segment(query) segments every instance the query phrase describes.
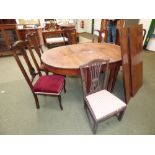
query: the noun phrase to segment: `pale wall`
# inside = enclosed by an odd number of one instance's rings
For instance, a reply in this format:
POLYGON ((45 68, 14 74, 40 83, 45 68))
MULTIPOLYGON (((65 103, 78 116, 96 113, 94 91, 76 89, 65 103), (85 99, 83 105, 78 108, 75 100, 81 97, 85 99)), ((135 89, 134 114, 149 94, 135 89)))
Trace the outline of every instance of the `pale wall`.
POLYGON ((40 20, 38 19, 18 19, 18 22, 16 23, 21 24, 39 24, 40 26, 40 20))

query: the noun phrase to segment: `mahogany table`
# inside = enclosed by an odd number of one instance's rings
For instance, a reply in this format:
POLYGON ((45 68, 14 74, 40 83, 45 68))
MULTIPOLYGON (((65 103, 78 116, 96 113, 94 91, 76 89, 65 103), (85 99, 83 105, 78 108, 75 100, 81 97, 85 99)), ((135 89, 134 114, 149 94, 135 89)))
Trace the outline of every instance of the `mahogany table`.
POLYGON ((58 74, 72 76, 78 76, 80 75, 80 71, 79 66, 84 64, 94 59, 110 59, 110 65, 109 63, 110 71, 110 76, 108 84, 108 90, 111 91, 113 90, 117 76, 121 63, 121 51, 120 46, 106 43, 84 43, 82 44, 76 44, 58 47, 49 50, 44 53, 43 54, 41 58, 43 63, 44 63, 46 69, 51 72, 58 74))

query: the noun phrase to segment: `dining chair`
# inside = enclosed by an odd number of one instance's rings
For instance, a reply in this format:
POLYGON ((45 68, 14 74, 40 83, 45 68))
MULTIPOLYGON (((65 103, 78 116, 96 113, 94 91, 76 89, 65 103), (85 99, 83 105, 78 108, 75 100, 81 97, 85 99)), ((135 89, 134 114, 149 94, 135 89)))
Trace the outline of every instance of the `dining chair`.
POLYGON ((99 123, 113 116, 117 116, 119 121, 122 119, 124 112, 126 108, 126 103, 121 100, 117 97, 108 91, 107 90, 108 78, 109 64, 109 60, 95 59, 81 66, 80 65, 80 69, 82 84, 84 99, 84 108, 88 117, 91 123, 91 119, 93 122, 93 133, 96 134, 96 131, 99 123))
POLYGON ((38 69, 36 73, 35 67, 32 64, 30 60, 30 56, 34 55, 32 51, 32 47, 30 45, 28 41, 23 41, 19 40, 14 43, 11 49, 14 57, 20 69, 30 88, 34 97, 36 105, 37 110, 38 109, 40 108, 39 101, 37 95, 47 95, 54 96, 58 97, 59 103, 61 110, 63 110, 63 107, 61 101, 61 93, 64 88, 64 92, 66 92, 65 85, 65 80, 63 76, 57 75, 42 75, 41 71, 39 70, 38 69), (20 60, 18 53, 17 55, 17 51, 20 51, 21 54, 26 63, 26 66, 23 63, 25 62, 20 60), (28 50, 31 54, 31 55, 28 54, 28 50), (30 74, 32 78, 29 77, 30 74), (28 72, 29 70, 29 74, 28 74, 28 72), (27 66, 27 68, 25 67, 27 66), (28 68, 28 70, 27 69, 28 68))
POLYGON ((55 30, 49 31, 45 30, 42 32, 44 41, 46 46, 49 48, 52 47, 61 46, 66 44, 67 41, 68 43, 68 37, 67 39, 64 35, 64 30, 62 30, 58 29, 57 31, 57 29, 55 30))
POLYGON ((27 39, 30 45, 32 45, 34 50, 33 49, 31 53, 30 51, 31 56, 36 67, 39 72, 39 70, 45 72, 47 76, 48 74, 48 72, 45 68, 43 63, 42 62, 41 57, 43 53, 43 50, 40 44, 39 45, 39 41, 36 33, 34 31, 33 33, 29 33, 26 35, 26 39, 27 39), (36 54, 38 57, 40 62, 38 66, 37 59, 35 58, 36 54), (35 52, 36 53, 32 55, 33 50, 35 52))

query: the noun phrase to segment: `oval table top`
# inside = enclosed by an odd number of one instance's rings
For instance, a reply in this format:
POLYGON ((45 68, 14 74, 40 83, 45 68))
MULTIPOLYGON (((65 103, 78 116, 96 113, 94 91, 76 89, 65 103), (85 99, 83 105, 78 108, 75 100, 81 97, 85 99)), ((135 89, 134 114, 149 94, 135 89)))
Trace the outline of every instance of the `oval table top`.
POLYGON ((76 44, 58 47, 51 49, 47 51, 42 55, 41 59, 44 64, 55 68, 64 69, 79 69, 79 66, 84 64, 94 59, 110 59, 110 63, 121 61, 121 53, 120 46, 106 43, 86 43, 82 44, 76 44))

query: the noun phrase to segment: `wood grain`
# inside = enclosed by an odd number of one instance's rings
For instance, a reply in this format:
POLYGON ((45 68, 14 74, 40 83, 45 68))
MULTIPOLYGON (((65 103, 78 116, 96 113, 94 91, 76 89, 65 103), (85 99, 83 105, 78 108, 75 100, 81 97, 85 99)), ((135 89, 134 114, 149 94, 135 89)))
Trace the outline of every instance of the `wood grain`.
POLYGON ((132 95, 133 97, 142 85, 143 81, 143 34, 142 25, 138 25, 138 26, 131 27, 129 30, 130 36, 130 40, 129 38, 130 44, 130 51, 131 67, 131 77, 132 95))
POLYGON ((41 58, 45 68, 47 71, 62 75, 73 76, 79 76, 80 74, 80 70, 79 66, 83 65, 95 59, 109 59, 109 65, 110 75, 107 88, 111 92, 113 91, 116 81, 117 76, 121 63, 121 53, 120 46, 115 45, 106 43, 87 43, 83 44, 78 44, 63 46, 51 49, 44 53, 43 54, 41 58))
POLYGON ((121 61, 121 53, 120 48, 119 46, 105 43, 99 44, 101 43, 84 43, 86 44, 82 44, 63 46, 51 49, 44 53, 41 58, 43 63, 45 63, 45 65, 51 66, 55 68, 64 69, 79 69, 79 66, 89 62, 90 61, 94 59, 110 59, 110 63, 121 61))
POLYGON ((123 75, 124 90, 125 96, 125 102, 128 103, 131 97, 131 68, 130 63, 131 65, 130 58, 129 44, 128 39, 129 35, 128 32, 128 28, 124 28, 120 30, 120 41, 121 45, 122 59, 123 75))

